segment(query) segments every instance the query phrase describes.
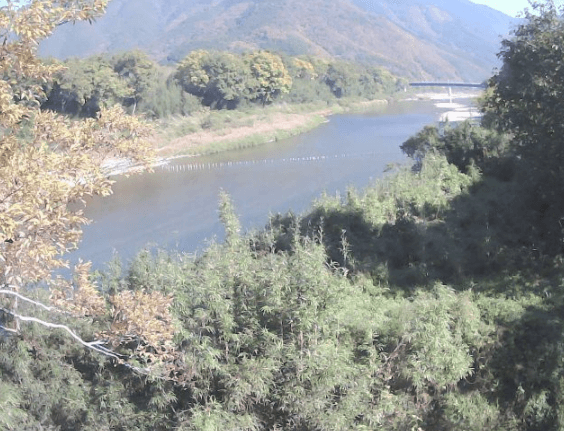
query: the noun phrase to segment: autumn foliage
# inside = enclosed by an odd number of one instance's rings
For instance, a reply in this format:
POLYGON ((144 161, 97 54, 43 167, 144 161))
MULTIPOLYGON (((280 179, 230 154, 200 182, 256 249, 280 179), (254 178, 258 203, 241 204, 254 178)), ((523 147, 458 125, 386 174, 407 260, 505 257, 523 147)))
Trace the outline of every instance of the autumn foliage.
MULTIPOLYGON (((81 227, 89 220, 83 215, 84 199, 89 196, 111 194, 111 183, 101 166, 110 158, 126 158, 137 164, 148 166, 153 156, 145 139, 152 130, 137 117, 126 115, 121 108, 104 109, 94 118, 75 120, 39 108, 45 97, 43 84, 49 82, 62 66, 42 63, 36 56, 37 43, 50 34, 56 26, 69 21, 90 20, 104 11, 106 1, 35 1, 20 7, 9 1, 7 6, 0 8, 0 30, 3 41, 0 51, 0 71, 3 77, 0 84, 0 269, 2 328, 18 333, 21 321, 30 316, 19 314, 19 304, 30 283, 41 282, 51 285, 51 303, 60 312, 74 316, 111 320, 108 330, 99 332, 99 340, 109 346, 118 346, 136 340, 144 346, 151 346, 154 350, 170 341, 173 331, 169 308, 172 298, 158 293, 122 292, 104 298, 90 279, 89 264, 77 265, 74 282, 51 278, 52 270, 68 265, 61 255, 77 246, 81 236, 81 227)), ((43 324, 56 325, 50 316, 43 324)))

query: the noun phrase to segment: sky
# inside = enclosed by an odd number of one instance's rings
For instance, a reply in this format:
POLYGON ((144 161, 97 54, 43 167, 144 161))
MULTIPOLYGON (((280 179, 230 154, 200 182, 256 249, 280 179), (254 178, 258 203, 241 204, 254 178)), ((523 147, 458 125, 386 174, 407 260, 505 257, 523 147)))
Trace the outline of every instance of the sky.
MULTIPOLYGON (((494 9, 501 11, 510 16, 516 17, 518 13, 524 10, 525 8, 530 7, 528 0, 469 0, 474 3, 486 5, 494 9)), ((558 6, 564 4, 564 0, 556 0, 555 3, 558 6)))
MULTIPOLYGON (((529 3, 528 0, 469 0, 474 3, 487 5, 494 9, 501 11, 510 16, 516 17, 524 8, 529 7, 529 3)), ((564 0, 555 0, 555 3, 559 6, 564 4, 564 0)), ((0 6, 6 5, 6 1, 0 0, 0 6)))

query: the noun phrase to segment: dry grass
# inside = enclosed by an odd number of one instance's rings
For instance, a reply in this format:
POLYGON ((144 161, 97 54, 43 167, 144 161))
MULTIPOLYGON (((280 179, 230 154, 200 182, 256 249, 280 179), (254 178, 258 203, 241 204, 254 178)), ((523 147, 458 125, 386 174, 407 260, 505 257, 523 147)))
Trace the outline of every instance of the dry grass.
POLYGON ((311 106, 311 110, 302 112, 303 106, 280 106, 246 112, 213 112, 201 113, 195 116, 177 119, 164 125, 161 129, 153 138, 154 145, 159 156, 168 157, 185 154, 197 155, 262 144, 277 139, 302 133, 315 127, 324 122, 326 117, 338 113, 349 111, 365 111, 377 106, 381 106, 386 101, 363 101, 347 104, 347 106, 336 105, 329 107, 311 106))

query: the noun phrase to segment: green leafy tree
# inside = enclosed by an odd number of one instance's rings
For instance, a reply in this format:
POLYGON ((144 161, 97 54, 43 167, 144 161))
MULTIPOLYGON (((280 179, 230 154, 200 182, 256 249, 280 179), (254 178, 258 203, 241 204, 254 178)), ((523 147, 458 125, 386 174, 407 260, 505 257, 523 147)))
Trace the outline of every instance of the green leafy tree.
POLYGON ((504 65, 489 82, 490 88, 483 102, 489 124, 514 135, 511 146, 520 163, 525 192, 530 202, 530 206, 536 210, 537 220, 533 221, 537 229, 537 240, 553 251, 562 251, 564 243, 563 221, 564 217, 564 202, 561 198, 561 192, 564 185, 564 146, 561 141, 564 134, 564 67, 564 24, 561 13, 552 0, 533 4, 533 10, 526 13, 524 22, 517 26, 511 38, 503 41, 500 57, 504 65))
POLYGON ((157 65, 144 53, 138 50, 115 55, 110 61, 114 70, 120 78, 130 90, 130 94, 125 103, 132 105, 132 113, 135 113, 138 103, 147 97, 149 93, 161 77, 158 72, 157 65))
POLYGON ((86 59, 75 59, 67 60, 64 64, 64 69, 57 75, 44 107, 56 110, 65 113, 90 117, 95 117, 102 107, 110 107, 122 103, 126 98, 135 97, 135 89, 115 72, 109 60, 101 56, 94 56, 86 59))
POLYGON ((187 92, 202 98, 203 104, 217 108, 235 108, 247 95, 250 75, 247 67, 240 56, 225 52, 210 52, 199 50, 191 53, 179 63, 175 77, 187 92))
POLYGON ((414 136, 411 137, 401 145, 402 151, 409 157, 420 163, 427 153, 434 150, 440 152, 442 146, 440 143, 440 137, 438 129, 436 126, 426 126, 414 136))
POLYGON ((152 118, 165 118, 174 115, 188 115, 203 108, 199 98, 189 93, 185 92, 181 85, 174 78, 170 77, 166 78, 161 71, 159 78, 143 96, 139 103, 138 108, 139 112, 142 112, 152 118))
POLYGON ((323 76, 324 81, 328 85, 335 97, 340 98, 350 96, 358 96, 362 95, 361 84, 360 86, 361 76, 355 65, 349 63, 337 61, 332 61, 328 66, 323 76))
POLYGON ((454 164, 461 172, 465 172, 470 165, 474 164, 485 172, 495 175, 506 175, 498 169, 503 164, 501 159, 507 155, 510 138, 507 134, 473 124, 467 120, 453 127, 449 124, 445 125, 441 133, 436 126, 428 126, 406 141, 401 145, 401 149, 409 157, 414 159, 419 165, 427 153, 436 153, 444 155, 450 163, 454 164))

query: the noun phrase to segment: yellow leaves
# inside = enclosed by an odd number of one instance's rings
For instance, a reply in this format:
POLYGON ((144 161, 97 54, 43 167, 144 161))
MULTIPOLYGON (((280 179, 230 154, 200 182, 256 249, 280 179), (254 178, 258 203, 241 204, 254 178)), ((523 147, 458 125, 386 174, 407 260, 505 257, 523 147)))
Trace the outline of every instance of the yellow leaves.
POLYGON ((143 291, 125 291, 111 298, 113 320, 111 331, 107 335, 114 340, 124 342, 136 339, 141 339, 150 346, 157 348, 172 341, 174 330, 170 308, 173 299, 171 295, 165 296, 158 292, 147 293, 143 291))
MULTIPOLYGON (((72 211, 68 205, 82 200, 84 196, 95 194, 105 195, 110 193, 111 182, 104 177, 100 169, 100 164, 105 158, 118 155, 149 163, 150 159, 148 144, 142 143, 142 139, 150 130, 135 118, 129 118, 120 110, 103 111, 101 119, 88 121, 72 121, 49 112, 36 112, 31 127, 32 136, 26 144, 18 143, 13 134, 4 138, 6 145, 0 153, 0 178, 9 180, 0 181, 0 219, 3 233, 8 239, 17 229, 31 242, 33 250, 41 250, 46 259, 38 259, 38 255, 19 256, 23 263, 27 263, 26 272, 31 282, 45 276, 53 265, 59 266, 64 262, 54 259, 56 254, 64 253, 78 241, 81 233, 77 228, 87 220, 76 211, 72 211)), ((15 242, 12 250, 23 246, 24 242, 15 242)), ((8 253, 5 259, 12 260, 16 258, 8 253)))
MULTIPOLYGON (((210 80, 210 78, 204 69, 203 64, 205 60, 210 54, 204 50, 197 50, 192 52, 184 59, 179 63, 177 70, 177 76, 181 81, 185 79, 192 85, 201 86, 205 86, 210 80)), ((184 83, 188 85, 188 82, 184 83)))
MULTIPOLYGON (((7 7, 0 8, 0 35, 5 41, 0 47, 0 71, 4 77, 0 82, 0 283, 6 282, 5 272, 20 284, 50 278, 51 269, 67 265, 59 256, 78 244, 81 234, 80 227, 87 222, 77 206, 87 195, 110 193, 111 182, 101 172, 100 166, 103 160, 117 155, 133 159, 137 162, 149 163, 151 159, 150 147, 142 141, 151 131, 139 119, 129 117, 117 109, 102 112, 100 118, 83 121, 69 120, 51 112, 41 112, 38 105, 43 92, 40 84, 49 81, 62 65, 42 63, 36 56, 37 43, 61 22, 92 18, 103 11, 106 4, 104 0, 62 2, 47 0, 36 0, 19 8, 9 0, 7 7)), ((94 291, 84 288, 89 296, 94 291)))
POLYGON ((50 81, 55 73, 61 69, 61 64, 44 64, 38 58, 36 53, 39 42, 49 36, 55 28, 65 22, 86 19, 91 19, 103 12, 107 1, 100 0, 90 1, 79 0, 71 4, 50 0, 36 0, 19 7, 13 2, 9 0, 7 6, 0 9, 0 69, 5 80, 1 81, 0 96, 0 124, 9 127, 15 124, 28 113, 19 111, 11 112, 17 106, 13 101, 12 93, 16 93, 18 99, 28 101, 38 106, 39 100, 43 95, 43 88, 36 83, 44 83, 50 81), (5 91, 8 86, 17 87, 17 91, 9 91, 10 95, 5 91))
POLYGON ((35 45, 41 40, 49 36, 56 27, 66 22, 73 22, 79 20, 90 20, 103 13, 108 1, 97 0, 93 2, 81 1, 76 2, 72 5, 50 0, 36 0, 28 4, 19 8, 14 8, 11 0, 8 3, 10 7, 2 9, 0 13, 1 16, 0 23, 9 28, 9 32, 16 36, 25 43, 35 45))
POLYGON ((12 127, 18 123, 28 112, 28 110, 21 106, 16 105, 13 101, 14 95, 10 86, 6 81, 0 81, 0 125, 4 127, 12 127))
POLYGON ((290 92, 292 84, 292 78, 285 67, 283 61, 278 55, 265 51, 259 51, 248 55, 248 61, 250 65, 252 73, 260 87, 256 90, 263 95, 264 101, 270 101, 273 96, 278 93, 281 94, 290 92))
MULTIPOLYGON (((50 112, 42 112, 38 107, 43 94, 42 84, 50 81, 55 73, 61 69, 60 64, 44 64, 37 57, 37 43, 63 22, 90 19, 103 12, 107 0, 76 0, 70 1, 36 0, 19 8, 9 0, 7 6, 0 8, 0 87, 0 284, 9 284, 17 292, 22 285, 41 280, 50 281, 52 269, 69 265, 60 257, 79 242, 82 233, 81 228, 87 221, 80 208, 86 196, 94 194, 106 195, 111 192, 111 183, 101 171, 101 162, 110 157, 125 157, 146 165, 151 163, 154 155, 145 139, 152 130, 138 118, 128 116, 119 107, 102 111, 97 119, 71 120, 50 112)), ((140 341, 137 345, 150 346, 161 355, 166 351, 174 333, 170 311, 172 297, 153 292, 123 292, 107 300, 102 296, 89 276, 90 264, 80 263, 75 269, 74 285, 61 279, 51 288, 51 300, 58 307, 77 316, 111 317, 113 322, 107 336, 115 346, 133 340, 140 341)), ((136 355, 155 355, 139 347, 136 355)))
POLYGON ((100 293, 95 284, 90 280, 89 273, 91 266, 91 262, 85 263, 81 262, 75 266, 75 278, 76 288, 62 280, 56 286, 51 289, 51 303, 62 310, 67 311, 78 317, 87 317, 85 316, 97 317, 105 315, 107 310, 105 300, 100 293))
POLYGON ((75 277, 78 288, 72 302, 74 312, 81 316, 100 316, 106 313, 106 302, 96 287, 96 285, 90 280, 89 273, 92 265, 89 261, 88 263, 79 263, 75 268, 75 277))
POLYGON ((304 78, 309 77, 310 79, 314 79, 318 76, 313 65, 308 61, 303 60, 298 58, 294 58, 293 61, 295 66, 298 70, 296 74, 296 78, 304 78))
POLYGON ((151 346, 156 352, 171 342, 175 331, 170 310, 173 300, 172 295, 164 295, 158 292, 132 291, 124 291, 112 296, 108 300, 101 295, 95 283, 91 280, 90 273, 91 263, 80 263, 75 266, 74 285, 60 278, 51 288, 50 302, 61 310, 68 312, 77 317, 88 317, 109 318, 111 322, 110 330, 99 335, 108 339, 113 346, 123 345, 133 341, 140 341, 145 346, 151 346))

